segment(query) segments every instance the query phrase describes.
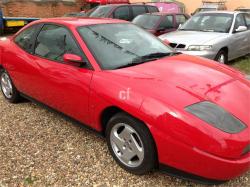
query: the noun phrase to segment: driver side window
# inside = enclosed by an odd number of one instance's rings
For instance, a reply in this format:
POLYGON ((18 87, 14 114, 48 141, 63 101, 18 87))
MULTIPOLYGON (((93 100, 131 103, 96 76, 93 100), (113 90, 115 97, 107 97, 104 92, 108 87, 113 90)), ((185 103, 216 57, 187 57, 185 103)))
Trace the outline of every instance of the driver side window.
POLYGON ((239 26, 247 26, 244 18, 243 14, 238 14, 240 15, 237 15, 235 22, 234 30, 238 29, 239 26))
POLYGON ((35 49, 35 54, 44 58, 46 58, 50 60, 62 62, 63 60, 63 55, 67 53, 72 54, 79 55, 77 56, 82 56, 81 52, 75 41, 72 37, 70 32, 65 28, 60 26, 54 25, 44 25, 42 29, 37 38, 35 49))

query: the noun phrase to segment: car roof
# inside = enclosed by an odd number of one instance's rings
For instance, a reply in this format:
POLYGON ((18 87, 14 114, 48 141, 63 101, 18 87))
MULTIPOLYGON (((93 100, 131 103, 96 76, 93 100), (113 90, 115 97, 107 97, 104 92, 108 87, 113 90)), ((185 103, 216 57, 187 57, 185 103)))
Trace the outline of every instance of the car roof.
POLYGON ((176 13, 162 12, 154 12, 152 13, 146 13, 146 15, 160 15, 158 16, 171 15, 181 14, 185 15, 182 13, 176 13))
POLYGON ((237 14, 240 12, 236 11, 225 11, 221 10, 223 11, 209 11, 199 12, 199 14, 204 14, 202 13, 208 14, 206 13, 217 14, 237 14))
POLYGON ((125 4, 113 4, 101 5, 98 6, 102 7, 107 7, 111 6, 112 7, 125 6, 125 5, 128 6, 151 6, 156 7, 156 6, 148 4, 140 3, 127 4, 123 3, 125 4))
POLYGON ((76 27, 89 25, 104 24, 121 23, 128 23, 127 21, 115 19, 107 18, 91 18, 73 17, 62 17, 58 18, 50 18, 42 19, 38 21, 32 22, 35 23, 47 23, 62 24, 68 26, 74 26, 76 27))

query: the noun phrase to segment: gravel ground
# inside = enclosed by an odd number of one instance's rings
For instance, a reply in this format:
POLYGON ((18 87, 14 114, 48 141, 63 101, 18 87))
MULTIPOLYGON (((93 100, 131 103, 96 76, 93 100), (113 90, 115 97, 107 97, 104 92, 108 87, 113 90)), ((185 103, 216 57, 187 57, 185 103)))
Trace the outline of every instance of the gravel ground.
MULTIPOLYGON (((88 130, 81 128, 70 121, 57 114, 30 102, 24 102, 16 105, 8 104, 0 94, 0 186, 100 186, 202 186, 194 183, 172 177, 160 172, 156 172, 142 176, 135 176, 124 171, 115 163, 109 154, 105 141, 94 133, 88 130)), ((250 173, 222 185, 223 186, 241 187, 246 186, 250 186, 250 173)))

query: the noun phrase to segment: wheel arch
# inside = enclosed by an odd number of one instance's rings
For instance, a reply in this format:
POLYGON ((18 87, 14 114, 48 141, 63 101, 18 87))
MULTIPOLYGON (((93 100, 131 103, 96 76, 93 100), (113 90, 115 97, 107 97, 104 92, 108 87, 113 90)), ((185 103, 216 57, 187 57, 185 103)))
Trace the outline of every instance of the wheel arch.
POLYGON ((103 136, 105 136, 105 133, 106 127, 110 119, 115 115, 120 112, 124 112, 123 110, 118 107, 114 106, 110 106, 106 108, 101 112, 100 117, 100 122, 102 130, 102 132, 101 130, 103 136))
POLYGON ((226 46, 222 47, 219 51, 226 51, 228 55, 229 53, 229 48, 226 46))
POLYGON ((153 136, 148 125, 144 121, 133 115, 120 108, 116 106, 110 106, 108 107, 103 110, 102 111, 100 115, 100 122, 102 130, 101 132, 105 137, 105 133, 106 127, 110 119, 117 114, 122 112, 129 115, 139 121, 144 124, 147 129, 148 129, 152 136, 153 138, 153 136))
POLYGON ((110 119, 117 114, 122 112, 128 115, 129 115, 134 118, 140 122, 145 125, 145 126, 148 130, 151 135, 154 145, 156 152, 155 152, 157 160, 156 166, 154 167, 158 168, 159 166, 159 162, 158 151, 157 147, 156 142, 152 133, 150 130, 149 126, 144 121, 133 115, 116 106, 109 106, 102 111, 100 115, 100 121, 102 129, 102 131, 101 132, 104 137, 106 136, 105 133, 107 125, 110 119))

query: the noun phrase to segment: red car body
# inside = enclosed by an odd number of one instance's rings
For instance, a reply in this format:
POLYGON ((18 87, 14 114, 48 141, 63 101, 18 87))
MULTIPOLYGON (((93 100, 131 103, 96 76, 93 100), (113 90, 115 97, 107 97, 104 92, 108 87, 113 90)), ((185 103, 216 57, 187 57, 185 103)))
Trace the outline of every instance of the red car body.
POLYGON ((10 75, 16 87, 20 92, 61 112, 85 124, 99 132, 103 132, 104 128, 105 115, 112 115, 113 110, 121 110, 144 122, 150 130, 156 144, 159 163, 173 167, 192 174, 211 179, 220 180, 228 180, 236 177, 249 170, 250 164, 250 152, 242 154, 243 150, 250 144, 250 133, 249 129, 250 123, 250 83, 243 74, 226 66, 201 58, 181 54, 176 56, 169 57, 139 65, 115 70, 102 70, 77 31, 77 27, 86 25, 97 24, 122 23, 126 21, 106 19, 89 19, 66 18, 62 19, 48 19, 35 22, 24 28, 23 30, 32 25, 42 23, 51 23, 63 25, 70 30, 92 65, 92 70, 53 62, 25 52, 13 41, 17 34, 13 37, 2 38, 0 42, 0 66, 6 69, 10 75), (248 127, 241 132, 236 134, 226 133, 215 128, 184 110, 185 107, 206 100, 210 101, 222 107, 242 121, 248 127), (130 88, 130 100, 120 99, 119 95, 121 90, 126 90, 130 88))

